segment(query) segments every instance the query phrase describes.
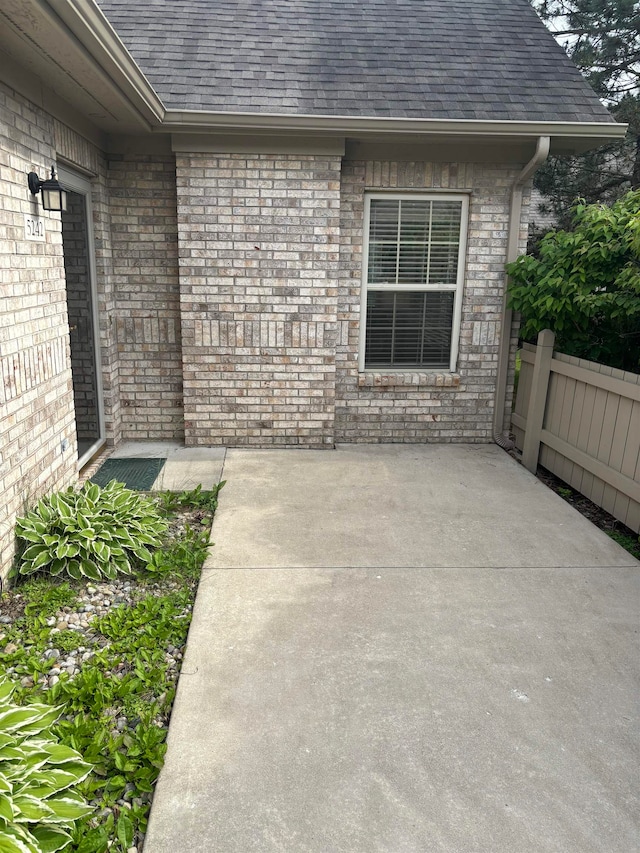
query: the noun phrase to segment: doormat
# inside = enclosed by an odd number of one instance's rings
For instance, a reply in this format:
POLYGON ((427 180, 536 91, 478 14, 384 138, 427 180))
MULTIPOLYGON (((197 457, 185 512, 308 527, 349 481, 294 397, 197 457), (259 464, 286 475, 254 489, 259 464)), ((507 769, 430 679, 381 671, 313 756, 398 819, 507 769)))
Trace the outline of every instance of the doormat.
POLYGON ((165 458, 113 458, 107 460, 91 478, 91 482, 103 487, 113 480, 124 483, 128 488, 139 491, 149 491, 157 478, 166 460, 165 458))

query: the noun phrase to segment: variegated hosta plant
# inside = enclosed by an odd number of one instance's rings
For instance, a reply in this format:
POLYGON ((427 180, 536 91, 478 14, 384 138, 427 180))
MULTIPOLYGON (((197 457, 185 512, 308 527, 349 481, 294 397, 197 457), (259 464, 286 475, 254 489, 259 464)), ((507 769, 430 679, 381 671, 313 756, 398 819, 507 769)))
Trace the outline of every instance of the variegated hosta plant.
POLYGON ((112 580, 120 573, 129 574, 136 563, 147 564, 151 558, 149 548, 159 547, 168 526, 153 499, 126 488, 124 484, 113 481, 103 488, 87 482, 79 492, 71 489, 42 498, 30 513, 16 521, 16 535, 23 550, 18 565, 19 574, 25 575, 40 571, 56 576, 64 573, 77 580, 84 577, 93 581, 112 580))
POLYGON ((76 820, 92 812, 83 797, 72 788, 86 778, 91 768, 76 751, 58 742, 49 730, 60 714, 60 710, 44 704, 19 706, 10 702, 14 686, 6 681, 0 683, 0 853, 54 853, 66 847, 72 839, 70 832, 76 820))

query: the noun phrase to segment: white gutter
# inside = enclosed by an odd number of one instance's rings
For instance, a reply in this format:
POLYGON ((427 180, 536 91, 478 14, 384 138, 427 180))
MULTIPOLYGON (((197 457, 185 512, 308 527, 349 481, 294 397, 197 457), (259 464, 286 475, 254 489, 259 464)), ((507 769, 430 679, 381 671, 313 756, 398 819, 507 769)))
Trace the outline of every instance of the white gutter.
POLYGON ((205 132, 215 130, 228 132, 249 130, 278 131, 322 132, 342 134, 355 134, 361 132, 384 134, 413 133, 427 133, 437 135, 473 135, 511 137, 536 137, 545 136, 611 140, 625 137, 626 125, 613 122, 547 122, 409 118, 367 117, 340 115, 326 115, 259 113, 166 109, 160 130, 195 132, 196 128, 205 132))
MULTIPOLYGON (((507 305, 507 281, 505 281, 502 307, 495 397, 494 406, 493 433, 495 442, 508 450, 512 445, 504 431, 506 393, 513 312, 507 305)), ((507 249, 507 264, 515 261, 519 254, 519 242, 521 222, 523 187, 536 171, 547 159, 550 147, 550 137, 542 134, 538 139, 535 153, 514 181, 511 191, 507 249)))

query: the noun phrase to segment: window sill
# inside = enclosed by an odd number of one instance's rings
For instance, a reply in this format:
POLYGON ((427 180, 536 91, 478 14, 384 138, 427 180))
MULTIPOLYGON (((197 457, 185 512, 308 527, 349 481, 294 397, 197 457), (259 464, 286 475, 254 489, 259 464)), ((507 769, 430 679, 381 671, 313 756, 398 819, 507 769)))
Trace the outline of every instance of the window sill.
POLYGON ((422 387, 457 388, 460 383, 460 375, 453 373, 395 372, 387 373, 372 371, 358 373, 358 387, 363 388, 410 387, 422 387))

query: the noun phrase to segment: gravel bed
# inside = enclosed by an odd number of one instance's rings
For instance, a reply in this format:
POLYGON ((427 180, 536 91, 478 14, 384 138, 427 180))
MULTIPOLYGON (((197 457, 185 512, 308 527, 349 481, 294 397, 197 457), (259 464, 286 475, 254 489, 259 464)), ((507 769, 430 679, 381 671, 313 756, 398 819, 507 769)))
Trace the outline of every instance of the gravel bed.
MULTIPOLYGON (((54 661, 54 665, 37 680, 43 690, 47 690, 58 682, 63 671, 72 680, 81 669, 82 665, 93 657, 96 651, 109 645, 109 641, 92 628, 93 619, 106 615, 111 609, 123 606, 132 606, 143 597, 150 595, 164 595, 180 587, 174 582, 143 584, 126 578, 104 583, 88 583, 79 589, 77 601, 73 607, 65 606, 54 616, 47 618, 46 626, 50 628, 46 649, 40 656, 41 662, 54 661), (81 644, 71 652, 63 652, 56 648, 56 636, 63 631, 73 631, 82 638, 81 644)), ((177 679, 184 649, 169 646, 165 654, 169 677, 173 680, 177 679)), ((0 624, 9 628, 21 614, 18 609, 18 615, 0 615, 0 624)), ((34 682, 31 677, 25 676, 19 681, 23 687, 34 687, 34 682)), ((6 654, 17 652, 17 645, 9 643, 1 649, 6 654)), ((11 677, 16 677, 16 667, 8 667, 5 673, 11 677)), ((191 611, 188 607, 181 615, 186 618, 191 611)), ((0 641, 5 637, 0 631, 0 641)), ((158 725, 164 726, 160 719, 158 725)))
MULTIPOLYGON (((53 663, 49 671, 38 678, 38 686, 45 692, 55 685, 64 673, 72 681, 98 651, 109 646, 111 642, 93 628, 94 620, 121 606, 132 606, 142 598, 152 595, 162 596, 181 587, 177 582, 145 583, 123 577, 112 582, 90 583, 78 587, 78 596, 74 606, 64 606, 53 616, 46 619, 49 634, 44 651, 39 656, 43 663, 53 663), (75 632, 81 639, 77 648, 70 652, 61 651, 56 645, 56 636, 69 631, 75 632)), ((13 642, 2 645, 6 635, 2 629, 11 627, 14 622, 22 618, 23 608, 20 604, 20 593, 13 595, 13 614, 0 614, 0 650, 6 654, 13 654, 18 648, 13 642)), ((167 667, 167 688, 177 681, 185 648, 168 645, 164 656, 167 667)), ((125 788, 124 796, 116 802, 120 810, 150 804, 153 795, 148 793, 134 798, 135 785, 129 783, 125 788)), ((114 713, 113 725, 114 733, 124 733, 129 727, 134 728, 138 721, 114 713)), ((24 688, 34 687, 34 681, 30 676, 19 677, 18 668, 11 666, 5 670, 7 677, 17 679, 24 688)), ((142 853, 144 836, 138 835, 127 853, 142 853)), ((169 715, 157 715, 153 722, 160 728, 168 728, 169 715)), ((104 807, 98 814, 102 819, 114 810, 104 807)), ((119 664, 111 671, 114 676, 121 674, 123 664, 119 664)), ((177 618, 190 616, 191 607, 186 607, 177 618)), ((96 807, 101 803, 99 798, 90 803, 96 807)), ((73 720, 75 714, 69 714, 67 719, 73 720)))
MULTIPOLYGON (((5 674, 26 688, 37 687, 46 692, 62 678, 75 679, 85 665, 100 651, 109 647, 111 641, 101 634, 94 625, 95 620, 122 606, 131 607, 142 599, 151 595, 160 597, 190 586, 195 597, 196 580, 182 580, 178 582, 163 578, 157 580, 130 575, 103 582, 75 582, 67 580, 78 596, 72 606, 62 606, 56 613, 45 620, 45 630, 49 630, 38 658, 48 671, 38 676, 35 684, 32 676, 20 674, 25 671, 21 664, 6 667, 5 674), (71 651, 64 651, 59 646, 74 645, 78 646, 71 651), (69 632, 73 632, 79 639, 69 643, 69 632)), ((0 654, 10 655, 19 650, 17 644, 7 640, 7 631, 24 617, 26 603, 19 586, 4 595, 0 603, 0 654)), ((182 510, 171 519, 168 539, 179 538, 184 534, 187 525, 194 529, 210 527, 210 516, 201 510, 182 510)), ((169 644, 163 653, 167 668, 166 688, 171 688, 178 679, 185 646, 176 647, 169 644)), ((116 808, 121 810, 150 803, 153 795, 148 793, 134 798, 134 784, 128 784, 116 808)), ((114 709, 112 724, 114 735, 136 727, 138 721, 121 715, 114 709)), ((152 721, 161 729, 168 728, 170 711, 166 709, 152 721)), ((142 853, 144 837, 138 834, 127 853, 142 853)), ((116 663, 110 673, 116 677, 125 673, 125 663, 116 663)), ((192 602, 176 618, 189 619, 192 608, 192 602)), ((104 818, 114 810, 107 808, 98 813, 104 818)), ((73 720, 75 714, 70 714, 66 719, 73 720)), ((97 799, 91 803, 96 806, 101 802, 97 799)))

